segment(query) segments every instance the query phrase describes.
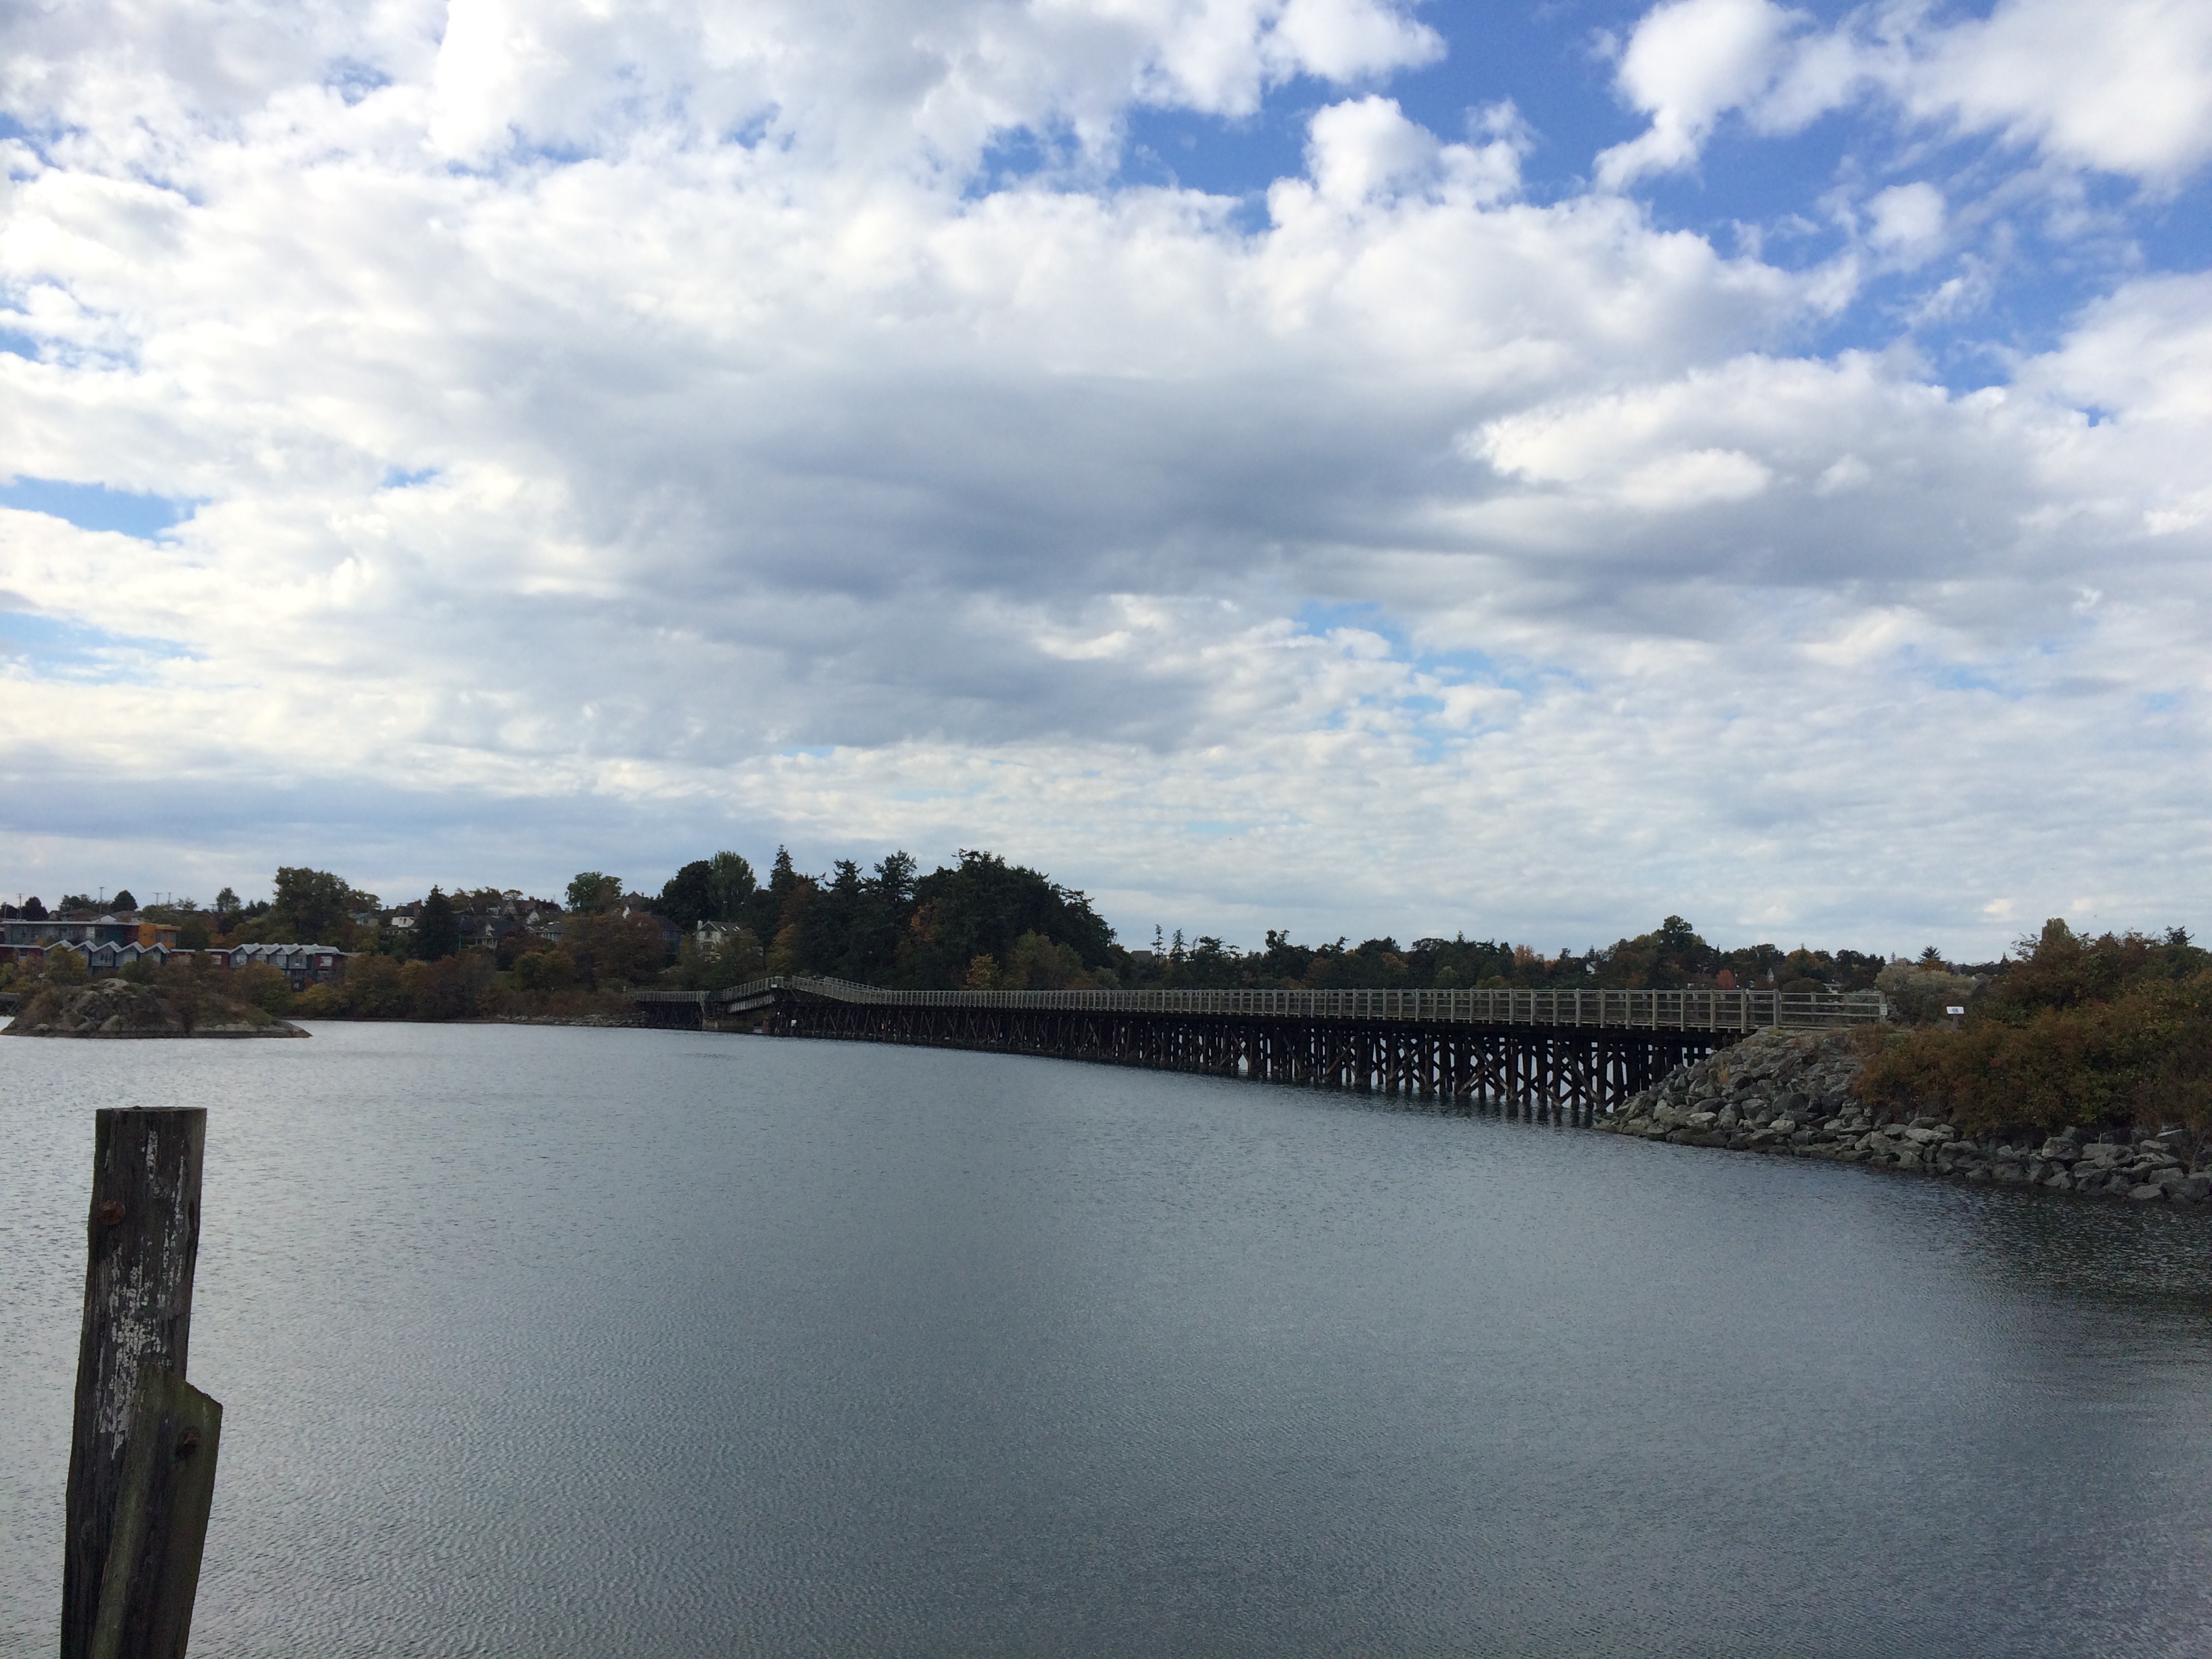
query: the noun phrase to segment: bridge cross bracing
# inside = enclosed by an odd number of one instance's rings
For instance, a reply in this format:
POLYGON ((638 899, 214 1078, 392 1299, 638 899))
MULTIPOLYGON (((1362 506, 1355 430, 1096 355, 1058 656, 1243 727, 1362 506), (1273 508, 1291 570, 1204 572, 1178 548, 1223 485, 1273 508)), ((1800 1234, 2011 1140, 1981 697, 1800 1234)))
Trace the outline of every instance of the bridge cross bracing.
POLYGON ((810 976, 772 975, 718 992, 643 991, 633 994, 648 1022, 702 1029, 748 1028, 770 1034, 958 1048, 1134 1065, 1246 1079, 1373 1090, 1548 1120, 1587 1122, 1674 1068, 1761 1029, 1825 1030, 1870 1024, 1884 1017, 1884 1000, 1872 994, 1593 989, 907 991, 810 976))
POLYGON ((1533 989, 1164 989, 1043 991, 901 990, 809 975, 770 975, 722 990, 708 992, 641 991, 633 1000, 736 1009, 765 1005, 782 993, 875 1006, 953 1007, 1328 1019, 1662 1029, 1744 1032, 1772 1027, 1814 1030, 1878 1022, 1887 1011, 1884 999, 1874 993, 1787 993, 1754 990, 1533 989))

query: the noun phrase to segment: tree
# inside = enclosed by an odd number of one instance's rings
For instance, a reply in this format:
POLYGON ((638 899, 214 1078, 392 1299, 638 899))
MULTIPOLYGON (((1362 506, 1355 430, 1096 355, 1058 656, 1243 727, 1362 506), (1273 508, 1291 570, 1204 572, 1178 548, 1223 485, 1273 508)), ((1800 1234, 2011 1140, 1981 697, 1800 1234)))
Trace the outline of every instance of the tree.
POLYGON ((25 920, 46 920, 48 913, 39 896, 30 896, 21 908, 21 914, 25 920))
POLYGON ((128 888, 118 890, 111 902, 111 908, 118 913, 133 911, 139 908, 135 896, 128 888))
POLYGON ((660 926, 652 916, 642 914, 625 915, 610 908, 579 918, 564 927, 562 946, 587 980, 595 985, 609 981, 638 983, 651 979, 666 963, 668 952, 660 926))
POLYGON ((284 866, 276 870, 272 909, 280 926, 290 928, 297 943, 338 941, 349 924, 352 909, 374 908, 376 896, 357 892, 338 875, 310 868, 284 866))
POLYGON ((95 908, 94 900, 91 896, 81 894, 65 894, 58 904, 58 910, 65 915, 72 912, 90 911, 95 908))
POLYGON ((717 851, 710 863, 708 883, 712 907, 711 918, 726 924, 739 921, 758 884, 750 863, 734 851, 717 851))
POLYGON ((775 908, 774 925, 778 927, 795 919, 788 911, 794 903, 802 903, 815 886, 811 880, 797 873, 787 847, 780 844, 773 863, 767 893, 775 908))
POLYGON ((796 871, 787 848, 779 846, 767 885, 752 895, 748 921, 757 937, 770 944, 770 966, 776 971, 792 971, 798 963, 793 954, 800 915, 816 892, 817 883, 796 871))
POLYGON ((577 981, 575 962, 565 950, 556 946, 546 950, 532 951, 516 959, 514 970, 516 985, 526 991, 551 993, 569 988, 577 981))
POLYGON ((727 925, 744 921, 757 885, 752 867, 741 855, 724 849, 708 860, 696 860, 684 866, 664 887, 658 901, 660 914, 688 930, 703 921, 727 925))
POLYGON ((1018 939, 1000 975, 1000 988, 1029 990, 1051 990, 1086 988, 1091 982, 1076 952, 1066 945, 1055 943, 1039 933, 1030 931, 1018 939))
POLYGON ((657 902, 661 914, 687 931, 713 915, 714 908, 712 887, 713 866, 709 860, 701 860, 686 864, 664 885, 657 902))
POLYGON ((901 978, 917 985, 956 986, 963 982, 976 957, 990 956, 995 964, 1008 963, 1022 934, 1032 933, 1073 950, 1085 969, 1105 965, 1113 946, 1113 933, 1082 892, 1060 887, 1036 871, 1013 865, 988 852, 963 849, 957 866, 939 869, 913 884, 914 908, 907 932, 901 978))
POLYGON ((567 888, 567 909, 580 914, 592 914, 618 903, 623 895, 623 882, 619 877, 595 872, 583 872, 574 878, 567 888))
POLYGON ((218 893, 214 902, 214 908, 228 931, 228 925, 243 908, 242 902, 233 889, 226 885, 218 893))
POLYGON ((422 907, 414 932, 415 954, 422 961, 434 962, 455 955, 459 948, 459 925, 450 902, 440 887, 434 884, 422 907))

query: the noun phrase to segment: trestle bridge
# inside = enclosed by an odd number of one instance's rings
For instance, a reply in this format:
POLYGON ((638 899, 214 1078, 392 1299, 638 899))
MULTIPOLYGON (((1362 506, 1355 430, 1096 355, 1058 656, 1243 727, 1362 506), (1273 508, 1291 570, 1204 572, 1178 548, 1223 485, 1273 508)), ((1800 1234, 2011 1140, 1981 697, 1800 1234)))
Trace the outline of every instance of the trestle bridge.
POLYGON ((901 991, 818 977, 773 975, 718 992, 639 991, 633 998, 649 1024, 963 1048, 1171 1069, 1255 1080, 1366 1090, 1545 1121, 1588 1123, 1672 1071, 1765 1028, 1834 1029, 1879 1021, 1885 1009, 1880 995, 1729 990, 1275 990, 901 991))

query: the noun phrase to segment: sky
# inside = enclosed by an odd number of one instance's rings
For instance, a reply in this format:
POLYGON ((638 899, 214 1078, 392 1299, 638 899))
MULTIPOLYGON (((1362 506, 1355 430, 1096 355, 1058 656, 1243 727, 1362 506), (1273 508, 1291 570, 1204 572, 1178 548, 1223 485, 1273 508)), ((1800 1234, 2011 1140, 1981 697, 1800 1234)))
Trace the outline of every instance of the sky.
POLYGON ((1996 5, 1328 0, 28 0, 0 22, 0 890, 264 894, 278 864, 313 864, 396 902, 444 882, 554 893, 580 868, 647 887, 720 847, 801 866, 987 847, 1086 890, 1132 945, 1159 925, 1231 939, 1469 934, 1578 950, 1685 915, 1711 939, 1987 957, 2052 915, 2091 929, 2211 926, 2212 0, 2002 0, 1996 5))

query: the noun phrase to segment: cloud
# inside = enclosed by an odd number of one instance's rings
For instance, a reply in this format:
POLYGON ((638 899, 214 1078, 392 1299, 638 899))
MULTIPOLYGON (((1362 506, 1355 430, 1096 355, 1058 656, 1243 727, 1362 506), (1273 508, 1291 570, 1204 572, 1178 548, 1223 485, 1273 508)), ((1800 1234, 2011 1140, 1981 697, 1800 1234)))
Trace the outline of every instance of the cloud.
POLYGON ((1607 187, 1620 188, 1647 173, 1681 167, 1695 160, 1717 118, 1771 91, 1799 16, 1766 0, 1672 0, 1650 12, 1637 25, 1620 60, 1616 79, 1626 99, 1653 118, 1644 135, 1604 152, 1598 159, 1597 179, 1607 187))
POLYGON ((1988 15, 1928 32, 1895 84, 1908 106, 1928 118, 1947 119, 1971 131, 1995 132, 2063 161, 2170 186, 2203 167, 2212 153, 2212 15, 2191 0, 2123 0, 2088 8, 2058 0, 2007 0, 1988 15))
POLYGON ((441 157, 477 168, 647 144, 768 143, 844 166, 966 168, 997 133, 1065 129, 1088 148, 1107 143, 1132 103, 1249 114, 1267 88, 1301 75, 1348 84, 1435 59, 1441 38, 1389 0, 850 0, 829 7, 793 0, 675 0, 649 7, 608 7, 581 0, 331 0, 287 9, 116 1, 14 10, 4 27, 0 93, 9 106, 82 130, 79 152, 143 161, 178 153, 193 124, 247 123, 281 112, 307 122, 324 97, 386 112, 441 157), (102 118, 129 106, 137 121, 102 118))
MULTIPOLYGON (((45 860, 164 856, 116 827, 156 787, 199 860, 327 860, 379 890, 465 877, 539 884, 603 860, 640 878, 711 845, 792 842, 803 858, 996 845, 1103 894, 1124 927, 1554 932, 1584 941, 1681 909, 1719 936, 1784 924, 1868 945, 1996 936, 1987 893, 2049 908, 2090 878, 2114 916, 2203 900, 2207 400, 2212 299, 2202 276, 2141 276, 2106 290, 1981 390, 1951 390, 1908 354, 1808 347, 1856 292, 1856 264, 1790 269, 1656 222, 1626 185, 1692 156, 1731 108, 1786 125, 1864 70, 1793 13, 1689 0, 1628 45, 1622 70, 1667 131, 1591 193, 1524 188, 1532 133, 1509 105, 1449 143, 1365 82, 1439 50, 1408 11, 1369 5, 1174 4, 352 8, 214 14, 147 4, 10 13, 4 88, 20 122, 0 208, 0 324, 30 350, 0 355, 0 452, 30 477, 199 506, 152 544, 37 512, 0 512, 0 584, 46 618, 149 648, 105 678, 0 661, 0 762, 11 842, 45 860), (1321 76, 1300 163, 1254 200, 1108 183, 1120 125, 1148 103, 1235 118, 1291 76, 1321 76), (984 157, 1013 131, 1052 151, 1032 177, 1006 179, 984 157)), ((1914 180, 1858 202, 1868 263, 1929 259, 1954 231, 1946 191, 1914 180)))
POLYGON ((1940 247, 1945 226, 1945 202, 1942 191, 1923 181, 1887 188, 1875 194, 1866 204, 1870 222, 1867 238, 1877 248, 1910 264, 1922 264, 1940 247))
POLYGON ((2066 0, 2003 0, 1985 17, 1953 20, 1921 7, 1861 9, 1829 30, 1816 28, 1808 15, 1760 0, 1670 0, 1641 17, 1620 54, 1615 85, 1623 100, 1651 118, 1644 133, 1599 155, 1596 178, 1609 189, 1694 163, 1723 118, 1738 112, 1756 133, 1791 133, 1862 98, 1877 94, 1927 128, 1992 136, 2062 164, 2130 177, 2170 191, 2212 159, 2212 15, 2193 0, 2114 0, 2090 8, 2066 0))

